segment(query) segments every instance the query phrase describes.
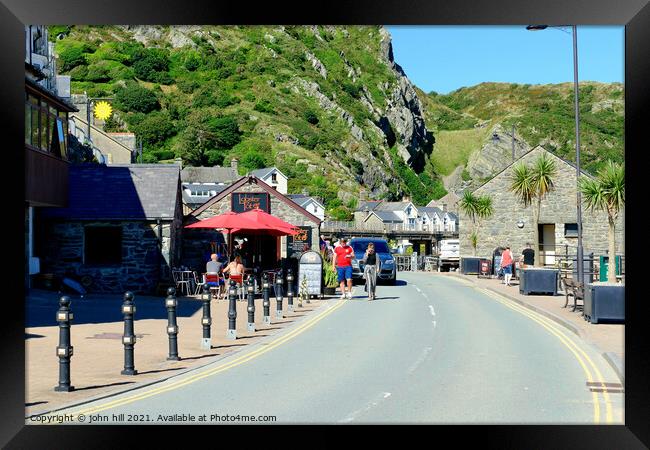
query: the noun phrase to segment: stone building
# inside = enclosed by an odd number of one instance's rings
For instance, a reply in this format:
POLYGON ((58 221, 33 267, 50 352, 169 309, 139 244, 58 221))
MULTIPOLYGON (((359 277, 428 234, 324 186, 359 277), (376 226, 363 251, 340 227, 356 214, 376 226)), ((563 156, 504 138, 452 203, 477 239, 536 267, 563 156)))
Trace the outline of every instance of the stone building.
MULTIPOLYGON (((529 165, 543 153, 548 154, 555 163, 557 172, 554 181, 554 189, 542 200, 539 222, 539 245, 536 250, 542 257, 542 263, 554 264, 556 255, 561 255, 567 251, 575 256, 577 244, 577 220, 576 195, 577 186, 576 169, 574 165, 550 153, 541 146, 537 146, 504 169, 494 177, 473 192, 477 195, 490 195, 493 200, 494 214, 481 222, 476 256, 489 258, 496 247, 509 245, 515 256, 520 255, 526 244, 530 242, 533 247, 533 205, 524 207, 515 194, 510 191, 512 168, 521 161, 529 165)), ((582 211, 583 245, 585 256, 592 252, 596 256, 605 255, 608 247, 608 218, 606 212, 588 210, 583 204, 582 211)), ((473 256, 473 250, 469 238, 471 232, 470 219, 460 211, 460 256, 473 256)), ((624 211, 620 212, 616 227, 616 242, 617 254, 624 254, 624 211)), ((593 176, 583 171, 584 176, 593 176)))
MULTIPOLYGON (((289 223, 302 228, 305 232, 296 237, 248 236, 241 234, 236 235, 245 237, 258 245, 262 259, 254 262, 265 268, 277 267, 278 261, 302 251, 305 244, 317 251, 319 247, 319 232, 321 220, 272 187, 253 175, 249 175, 241 178, 186 216, 185 225, 230 211, 243 212, 257 207, 289 223)), ((183 239, 183 263, 191 267, 204 267, 206 250, 214 242, 223 242, 223 237, 220 232, 189 228, 184 230, 183 239)))
POLYGON ((90 292, 105 292, 122 293, 127 290, 142 293, 155 293, 159 285, 171 282, 170 269, 179 262, 182 219, 180 168, 176 165, 153 164, 125 165, 86 164, 69 166, 68 206, 64 208, 52 208, 42 212, 41 226, 38 230, 36 245, 42 257, 42 272, 61 276, 72 275, 78 277, 90 292))

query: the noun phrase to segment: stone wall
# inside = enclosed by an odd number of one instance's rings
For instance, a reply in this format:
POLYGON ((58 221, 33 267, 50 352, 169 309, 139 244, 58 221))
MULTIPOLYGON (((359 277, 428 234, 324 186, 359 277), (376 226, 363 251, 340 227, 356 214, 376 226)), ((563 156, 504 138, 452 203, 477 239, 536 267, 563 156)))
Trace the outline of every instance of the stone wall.
MULTIPOLYGON (((483 257, 491 256, 494 249, 499 246, 509 245, 515 256, 519 255, 529 241, 533 245, 533 205, 524 208, 516 196, 510 190, 512 165, 494 178, 473 192, 478 195, 490 195, 493 200, 494 213, 492 217, 483 221, 479 231, 479 239, 476 256, 483 257), (523 220, 525 226, 520 229, 517 225, 518 220, 523 220)), ((541 203, 539 224, 555 224, 556 245, 577 246, 577 238, 564 237, 564 223, 577 223, 576 198, 576 168, 547 152, 556 163, 557 173, 555 180, 555 188, 541 203)), ((583 243, 585 255, 593 251, 596 256, 604 254, 607 249, 608 224, 607 213, 598 211, 594 212, 582 207, 583 243)), ((459 228, 460 250, 461 256, 471 256, 473 252, 469 238, 471 230, 471 220, 459 211, 460 224, 459 228)), ((617 220, 616 233, 617 254, 624 254, 624 210, 617 220)), ((545 149, 537 147, 519 159, 526 164, 531 164, 545 149)), ((575 254, 575 250, 570 248, 569 253, 575 254)))
POLYGON ((90 276, 94 281, 88 290, 92 292, 119 293, 129 290, 139 293, 154 293, 159 282, 169 276, 170 270, 169 265, 174 262, 173 253, 175 246, 172 223, 168 221, 162 222, 162 252, 159 247, 157 223, 153 221, 123 221, 119 222, 91 221, 87 222, 50 220, 43 226, 42 247, 42 273, 52 273, 58 276, 73 274, 77 277, 90 276), (122 263, 114 265, 98 266, 84 264, 84 226, 122 226, 122 263))
MULTIPOLYGON (((311 220, 298 210, 288 205, 272 194, 270 194, 270 214, 279 218, 296 226, 308 226, 312 227, 312 237, 311 248, 315 249, 319 249, 319 224, 311 220)), ((196 217, 200 220, 206 219, 213 216, 222 214, 231 210, 231 194, 225 195, 225 197, 211 205, 196 217)), ((266 191, 254 183, 249 183, 235 190, 234 192, 261 192, 266 193, 266 191)), ((280 240, 281 255, 282 259, 286 257, 286 238, 282 236, 280 240)), ((184 248, 188 247, 188 243, 184 243, 184 248)))

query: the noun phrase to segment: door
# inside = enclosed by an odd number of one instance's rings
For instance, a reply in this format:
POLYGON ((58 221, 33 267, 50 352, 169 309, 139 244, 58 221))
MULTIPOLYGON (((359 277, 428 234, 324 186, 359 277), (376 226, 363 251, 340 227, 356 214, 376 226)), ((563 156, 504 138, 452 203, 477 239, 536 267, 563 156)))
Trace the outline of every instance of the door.
POLYGON ((542 264, 547 265, 555 265, 555 224, 540 224, 539 237, 540 235, 540 252, 541 260, 542 264))

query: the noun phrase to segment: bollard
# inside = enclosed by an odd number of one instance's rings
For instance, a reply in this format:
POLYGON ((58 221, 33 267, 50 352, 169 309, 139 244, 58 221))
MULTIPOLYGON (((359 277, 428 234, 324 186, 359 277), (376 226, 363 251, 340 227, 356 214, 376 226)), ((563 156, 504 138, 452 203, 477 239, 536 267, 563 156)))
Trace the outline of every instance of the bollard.
POLYGON ((283 304, 282 287, 283 282, 282 275, 281 271, 276 275, 275 286, 276 284, 275 290, 277 306, 276 307, 276 318, 280 319, 283 318, 283 307, 282 302, 283 304))
POLYGON ((175 296, 175 288, 169 287, 167 291, 168 296, 165 301, 165 303, 168 313, 168 319, 167 332, 169 339, 169 355, 167 360, 179 361, 181 359, 178 355, 177 337, 179 329, 177 325, 176 314, 177 300, 175 296))
POLYGON ((124 295, 124 302, 122 306, 122 312, 124 315, 124 334, 122 339, 124 347, 125 357, 124 370, 120 371, 122 375, 136 375, 137 371, 134 366, 134 346, 136 342, 136 338, 134 334, 134 327, 133 318, 136 311, 136 308, 133 301, 134 299, 134 294, 128 290, 124 295))
POLYGON ((269 326, 271 322, 270 319, 270 311, 269 290, 270 286, 268 280, 268 274, 264 273, 262 277, 262 286, 263 308, 263 323, 269 326))
POLYGON ((229 291, 229 306, 228 317, 229 321, 228 328, 226 336, 227 339, 236 339, 236 321, 237 313, 236 308, 237 294, 237 290, 236 285, 234 280, 230 280, 229 291))
POLYGON ((70 361, 73 354, 73 347, 71 346, 70 323, 73 319, 73 313, 69 310, 70 298, 67 296, 62 296, 59 301, 60 305, 56 318, 59 325, 59 345, 57 348, 57 355, 59 358, 59 381, 54 390, 60 392, 69 392, 74 390, 74 386, 70 385, 70 361))
POLYGON ((248 304, 247 308, 248 316, 247 330, 252 332, 256 331, 255 329, 254 316, 255 309, 254 300, 254 285, 249 279, 246 284, 247 296, 248 304))
POLYGON ((203 315, 201 323, 203 328, 203 337, 201 341, 201 348, 209 350, 211 349, 211 310, 210 306, 211 298, 210 287, 207 285, 203 285, 202 288, 203 315))
POLYGON ((293 298, 294 296, 293 281, 293 276, 292 271, 289 267, 287 274, 287 286, 288 308, 288 312, 293 312, 294 310, 293 298))

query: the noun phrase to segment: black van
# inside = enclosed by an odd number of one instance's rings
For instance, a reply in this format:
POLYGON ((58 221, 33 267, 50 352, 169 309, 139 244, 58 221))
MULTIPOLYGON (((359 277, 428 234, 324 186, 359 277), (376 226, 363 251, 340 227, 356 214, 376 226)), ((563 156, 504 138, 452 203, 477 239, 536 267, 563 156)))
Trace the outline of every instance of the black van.
POLYGON ((386 240, 377 238, 351 238, 348 244, 352 247, 355 254, 356 260, 352 260, 353 272, 353 280, 363 279, 364 264, 359 263, 365 253, 369 243, 374 242, 375 250, 380 260, 380 271, 377 279, 387 281, 390 285, 395 285, 396 281, 396 268, 395 261, 390 251, 390 249, 386 240))

